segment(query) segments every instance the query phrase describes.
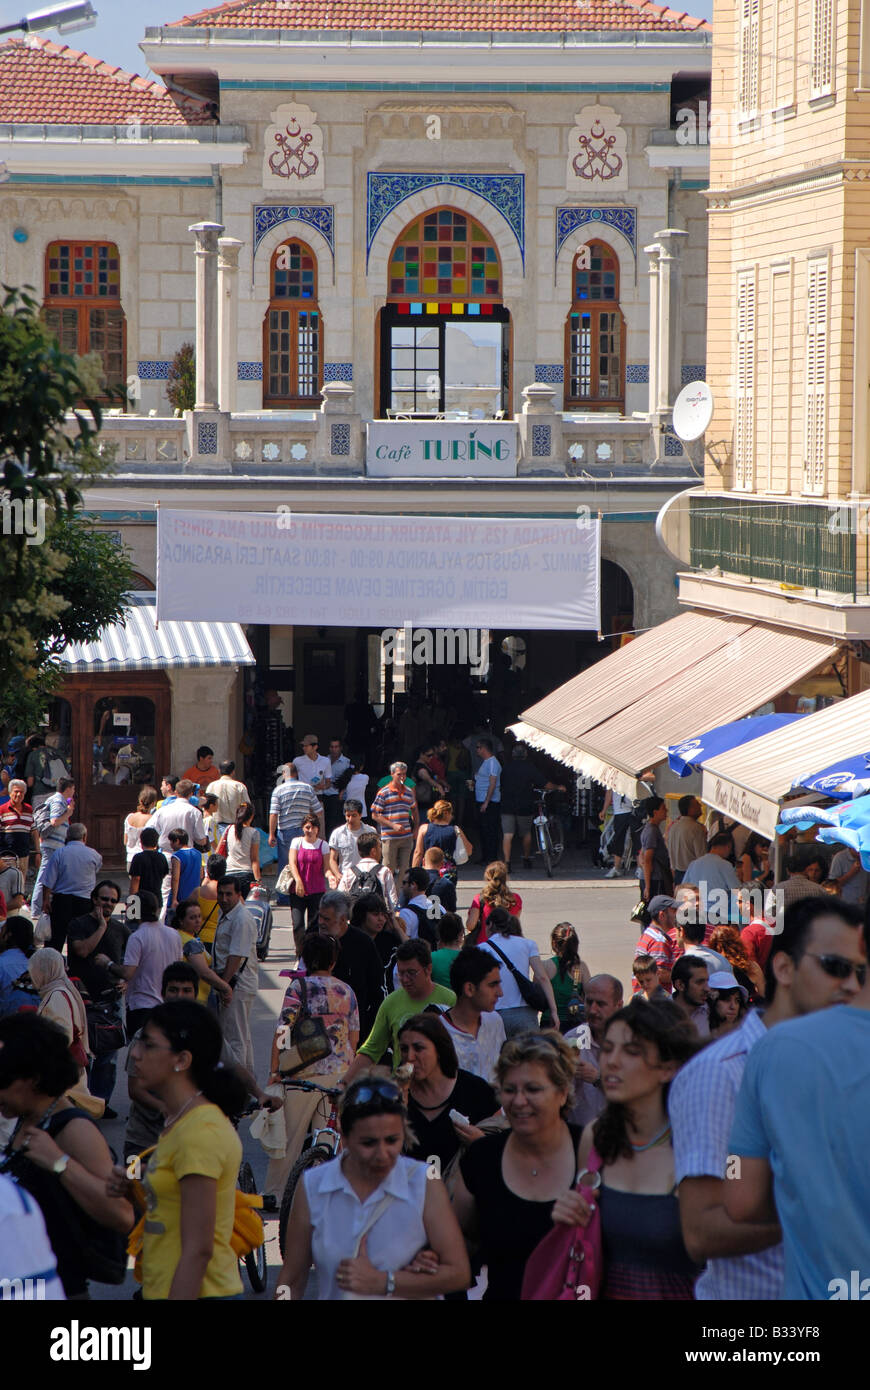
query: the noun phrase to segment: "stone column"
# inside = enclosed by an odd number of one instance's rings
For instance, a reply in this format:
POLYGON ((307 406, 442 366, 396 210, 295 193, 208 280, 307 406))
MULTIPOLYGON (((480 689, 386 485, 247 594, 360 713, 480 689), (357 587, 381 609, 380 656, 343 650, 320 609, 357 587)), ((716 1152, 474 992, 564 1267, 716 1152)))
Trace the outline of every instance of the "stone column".
POLYGON ((565 475, 565 458, 562 433, 562 417, 554 410, 555 390, 550 384, 535 382, 522 389, 523 406, 517 420, 520 444, 520 457, 517 470, 519 474, 536 473, 551 473, 565 475))
POLYGON ((670 228, 656 233, 661 246, 660 265, 659 380, 659 409, 669 413, 681 388, 682 348, 681 315, 681 253, 689 234, 683 230, 670 228))
POLYGON ((198 411, 216 411, 218 403, 217 355, 217 282, 218 236, 225 229, 220 223, 202 222, 190 225, 188 230, 194 233, 196 238, 196 401, 194 409, 198 411))
POLYGON ((658 242, 644 247, 644 251, 649 257, 648 277, 650 282, 649 293, 648 401, 648 411, 651 416, 658 410, 659 323, 660 319, 660 286, 659 259, 662 248, 658 242))
POLYGON ((238 331, 238 287, 239 255, 243 242, 231 237, 219 237, 218 242, 217 276, 218 382, 218 407, 221 412, 232 413, 236 408, 236 398, 238 371, 237 349, 238 331))

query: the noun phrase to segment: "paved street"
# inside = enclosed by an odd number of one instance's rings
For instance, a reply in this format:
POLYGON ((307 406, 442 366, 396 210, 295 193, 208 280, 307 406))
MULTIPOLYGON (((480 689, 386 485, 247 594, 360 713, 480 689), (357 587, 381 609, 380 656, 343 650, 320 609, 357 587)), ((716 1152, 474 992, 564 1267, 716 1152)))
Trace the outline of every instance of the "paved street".
MULTIPOLYGON (((606 880, 595 870, 596 876, 574 877, 575 872, 591 875, 587 866, 575 871, 570 862, 553 880, 519 872, 511 876, 511 885, 523 897, 523 932, 538 943, 543 957, 549 955, 549 933, 558 922, 568 920, 577 928, 581 939, 581 954, 593 973, 604 972, 616 974, 627 988, 630 976, 630 965, 639 930, 628 918, 637 896, 634 880, 606 880)), ((279 973, 295 963, 288 909, 276 909, 269 959, 260 968, 260 993, 252 1014, 254 1047, 261 1078, 266 1070, 272 1033, 285 988, 279 973)), ((127 1105, 121 1053, 118 1084, 112 1101, 120 1117, 101 1126, 112 1148, 121 1153, 127 1105)), ((280 1263, 276 1218, 267 1218, 267 1251, 271 1279, 264 1299, 272 1295, 280 1263)), ((259 1183, 265 1175, 267 1157, 258 1142, 249 1138, 247 1120, 241 1123, 245 1157, 251 1162, 259 1183)), ((458 906, 463 918, 482 882, 477 867, 462 870, 458 906)), ((123 1286, 92 1286, 93 1297, 115 1300, 129 1299, 136 1286, 130 1275, 123 1286)), ((245 1278, 245 1298, 255 1298, 245 1278)))

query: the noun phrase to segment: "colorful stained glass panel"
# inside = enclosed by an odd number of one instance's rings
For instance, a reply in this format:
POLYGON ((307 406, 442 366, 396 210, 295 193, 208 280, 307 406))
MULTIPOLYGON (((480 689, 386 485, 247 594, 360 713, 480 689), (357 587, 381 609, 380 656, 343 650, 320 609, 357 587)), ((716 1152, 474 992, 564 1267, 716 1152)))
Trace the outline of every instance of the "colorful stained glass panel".
POLYGON ((498 297, 501 293, 500 268, 498 254, 487 233, 464 214, 450 209, 441 209, 420 217, 408 226, 394 248, 389 265, 389 295, 396 298, 424 295, 441 298, 498 297))

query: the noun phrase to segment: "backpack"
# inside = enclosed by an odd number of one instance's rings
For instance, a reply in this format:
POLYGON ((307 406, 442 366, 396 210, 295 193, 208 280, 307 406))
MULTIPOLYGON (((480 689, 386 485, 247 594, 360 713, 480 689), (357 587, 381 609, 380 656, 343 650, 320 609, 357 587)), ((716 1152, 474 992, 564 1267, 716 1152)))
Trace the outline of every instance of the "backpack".
POLYGON ((433 951, 438 949, 438 942, 437 921, 443 915, 444 911, 439 899, 433 899, 429 909, 407 903, 405 910, 411 910, 417 918, 418 924, 418 937, 428 943, 433 951), (431 908, 437 906, 440 910, 430 915, 431 908))
POLYGON ((50 798, 41 804, 33 814, 33 823, 40 837, 44 838, 47 834, 50 828, 51 818, 49 807, 50 798))
POLYGON ((385 907, 387 906, 383 885, 378 875, 378 867, 361 871, 358 866, 352 866, 352 872, 354 881, 350 889, 349 895, 351 906, 361 897, 369 894, 373 894, 381 899, 385 907))

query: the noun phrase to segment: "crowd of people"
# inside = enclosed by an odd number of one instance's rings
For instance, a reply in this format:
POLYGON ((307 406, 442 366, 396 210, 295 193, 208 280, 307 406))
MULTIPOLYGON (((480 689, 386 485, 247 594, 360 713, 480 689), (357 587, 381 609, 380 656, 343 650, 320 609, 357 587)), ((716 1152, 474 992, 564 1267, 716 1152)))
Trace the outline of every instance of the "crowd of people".
MULTIPOLYGON (((782 922, 759 916, 754 888, 773 883, 765 843, 721 823, 702 828, 698 801, 684 797, 664 839, 665 802, 652 796, 613 832, 613 854, 638 819, 639 932, 625 963, 632 989, 586 960, 573 923, 554 923, 548 959, 523 929, 523 897, 510 885, 510 843, 529 834, 519 787, 533 788, 523 755, 501 761, 492 737, 477 733, 465 783, 479 814, 463 830, 449 768, 433 739, 413 767, 395 760, 374 789, 335 739, 326 758, 310 735, 274 790, 262 832, 245 785, 204 746, 185 774, 142 789, 122 828, 130 891, 108 875, 74 815, 75 783, 58 775, 37 829, 27 779, 8 778, 0 814, 5 852, 0 958, 0 1216, 10 1180, 24 1193, 14 1246, 0 1260, 18 1279, 39 1275, 58 1298, 87 1299, 90 1283, 121 1282, 133 1251, 145 1300, 237 1299, 243 1296, 234 1237, 241 1144, 235 1125, 250 1102, 270 1112, 272 1129, 262 1208, 276 1216, 311 1129, 332 1124, 329 1090, 340 1090, 338 1159, 308 1168, 294 1186, 277 1297, 304 1298, 314 1266, 317 1298, 535 1299, 542 1244, 562 1228, 586 1243, 587 1261, 573 1297, 618 1300, 846 1298, 852 1269, 870 1269, 870 1234, 862 1200, 868 1120, 860 1101, 870 1006, 866 969, 868 939, 851 865, 804 844, 789 851, 782 922), (272 851, 279 904, 289 908, 296 957, 267 1057, 254 1048, 250 1019, 258 994, 256 901, 272 851), (103 1134, 124 1053, 129 1108, 122 1155, 113 1155, 103 1134), (459 913, 459 870, 478 850, 485 858, 482 888, 459 913), (721 921, 709 904, 716 889, 736 893, 737 919, 721 921), (509 768, 518 768, 511 810, 494 814, 509 768), (28 907, 26 857, 36 868, 28 907), (288 1087, 289 1076, 328 1090, 288 1087)), ((628 813, 614 798, 613 822, 628 813)))

